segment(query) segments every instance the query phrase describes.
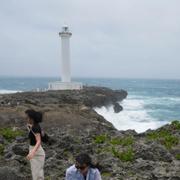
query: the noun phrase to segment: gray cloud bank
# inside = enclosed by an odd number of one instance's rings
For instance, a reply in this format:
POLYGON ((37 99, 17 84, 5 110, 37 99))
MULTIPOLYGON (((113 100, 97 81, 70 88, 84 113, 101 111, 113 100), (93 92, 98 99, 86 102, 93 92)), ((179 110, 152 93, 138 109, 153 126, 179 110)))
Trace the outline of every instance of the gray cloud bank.
POLYGON ((133 77, 142 78, 180 78, 180 13, 179 9, 180 5, 180 0, 113 0, 111 1, 105 0, 18 0, 1 0, 0 11, 0 75, 19 76, 60 76, 60 39, 57 34, 61 29, 61 25, 65 22, 69 25, 73 35, 71 39, 72 77, 112 77, 121 78, 125 77, 129 78, 133 77))

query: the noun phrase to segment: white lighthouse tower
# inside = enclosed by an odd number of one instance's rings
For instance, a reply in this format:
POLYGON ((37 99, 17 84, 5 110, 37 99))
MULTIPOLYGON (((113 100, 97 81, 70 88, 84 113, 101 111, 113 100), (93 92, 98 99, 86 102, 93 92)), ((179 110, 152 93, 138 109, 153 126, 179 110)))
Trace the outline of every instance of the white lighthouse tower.
POLYGON ((82 83, 76 82, 71 82, 71 74, 70 57, 70 38, 72 35, 72 34, 69 30, 68 26, 66 25, 65 24, 62 28, 62 30, 59 34, 59 35, 61 38, 61 82, 55 82, 49 83, 49 90, 69 90, 78 89, 82 89, 82 83))
POLYGON ((62 72, 61 76, 62 82, 71 82, 71 78, 70 65, 70 38, 72 34, 73 33, 69 32, 68 26, 64 25, 62 28, 62 32, 59 33, 59 35, 61 38, 61 61, 62 59, 61 64, 61 72, 62 72))

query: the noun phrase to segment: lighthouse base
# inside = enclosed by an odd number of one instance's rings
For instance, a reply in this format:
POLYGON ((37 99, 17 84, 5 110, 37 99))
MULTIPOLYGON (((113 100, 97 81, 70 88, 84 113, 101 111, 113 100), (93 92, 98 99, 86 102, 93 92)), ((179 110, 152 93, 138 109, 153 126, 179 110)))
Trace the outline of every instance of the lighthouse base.
POLYGON ((50 83, 49 84, 48 90, 78 90, 83 89, 83 87, 82 83, 78 82, 62 82, 59 81, 50 83))

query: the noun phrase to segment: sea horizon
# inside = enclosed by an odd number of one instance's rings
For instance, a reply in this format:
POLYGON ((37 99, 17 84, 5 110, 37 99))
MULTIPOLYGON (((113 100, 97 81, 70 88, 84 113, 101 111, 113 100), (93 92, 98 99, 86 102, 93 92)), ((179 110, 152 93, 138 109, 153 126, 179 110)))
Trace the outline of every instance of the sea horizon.
MULTIPOLYGON (((71 77, 72 81, 74 79, 137 79, 142 80, 140 79, 145 80, 179 80, 180 82, 180 78, 166 78, 150 77, 109 77, 111 76, 107 77, 99 76, 92 77, 86 76, 88 77, 82 76, 73 76, 71 77)), ((14 75, 0 75, 0 78, 42 78, 42 79, 44 78, 57 79, 61 80, 61 77, 59 76, 30 76, 26 75, 22 76, 16 75, 18 76, 14 75)))
MULTIPOLYGON (((180 112, 178 107, 180 106, 180 80, 174 79, 149 79, 127 78, 89 78, 72 78, 72 80, 81 82, 85 85, 90 86, 94 86, 107 87, 116 90, 122 89, 127 91, 128 95, 126 99, 118 103, 123 106, 124 110, 118 114, 114 113, 112 106, 107 107, 95 108, 96 112, 100 114, 107 120, 111 122, 117 129, 122 130, 126 130, 130 127, 138 132, 143 132, 149 129, 155 129, 174 120, 180 119, 180 112)), ((26 91, 30 91, 38 89, 44 89, 48 87, 48 83, 52 81, 60 80, 60 78, 54 77, 17 77, 4 77, 0 76, 0 94, 13 93, 26 91)))

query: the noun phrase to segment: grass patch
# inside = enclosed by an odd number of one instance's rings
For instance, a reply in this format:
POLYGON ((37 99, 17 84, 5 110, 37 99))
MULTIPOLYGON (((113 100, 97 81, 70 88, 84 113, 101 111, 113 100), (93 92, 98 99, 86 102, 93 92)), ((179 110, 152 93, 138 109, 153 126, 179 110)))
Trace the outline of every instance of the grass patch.
POLYGON ((180 130, 180 121, 176 120, 171 122, 171 127, 172 125, 175 129, 180 130))
POLYGON ((63 156, 67 158, 70 158, 72 156, 70 152, 69 151, 65 149, 63 152, 63 156))
POLYGON ((49 176, 45 177, 45 180, 51 180, 51 178, 52 177, 49 176))
POLYGON ((134 141, 133 137, 129 136, 128 137, 122 138, 114 138, 109 142, 113 145, 116 145, 129 146, 133 144, 134 142, 134 141))
POLYGON ((170 136, 166 136, 164 139, 164 141, 162 141, 162 144, 166 146, 165 147, 168 149, 172 149, 171 148, 179 143, 179 141, 178 137, 171 135, 170 136))
POLYGON ((179 143, 179 141, 178 137, 177 137, 173 135, 167 130, 159 130, 161 131, 157 131, 151 132, 147 134, 147 138, 151 140, 157 140, 162 144, 168 149, 172 149, 171 148, 179 143))
POLYGON ((108 142, 108 136, 106 135, 99 135, 97 136, 96 136, 94 141, 95 141, 96 144, 102 144, 106 142, 107 140, 108 142))
POLYGON ((99 135, 94 138, 94 142, 97 144, 102 144, 106 143, 106 147, 104 147, 98 148, 96 152, 97 154, 102 153, 106 153, 106 152, 111 154, 115 157, 124 162, 134 161, 133 160, 135 159, 135 155, 132 146, 134 143, 134 138, 132 136, 128 136, 120 138, 111 138, 110 136, 106 135, 99 135), (120 145, 127 148, 126 149, 122 151, 119 151, 118 148, 119 144, 120 145))
POLYGON ((176 154, 175 158, 178 160, 180 160, 180 154, 176 154))
POLYGON ((157 131, 151 132, 147 134, 147 138, 151 140, 156 140, 157 139, 166 137, 171 135, 171 133, 167 130, 159 130, 161 131, 157 131))
POLYGON ((24 132, 20 130, 13 130, 13 128, 0 128, 0 135, 1 135, 8 141, 10 141, 14 139, 18 136, 20 136, 24 135, 24 132))
POLYGON ((116 157, 120 159, 120 160, 124 162, 133 161, 135 157, 134 154, 133 149, 132 148, 128 148, 128 149, 121 152, 118 151, 118 149, 117 151, 115 147, 112 147, 112 154, 116 157))
POLYGON ((4 145, 0 144, 0 156, 2 156, 4 152, 4 145))
POLYGON ((103 171, 102 176, 107 177, 111 177, 111 173, 109 172, 104 172, 103 171))

